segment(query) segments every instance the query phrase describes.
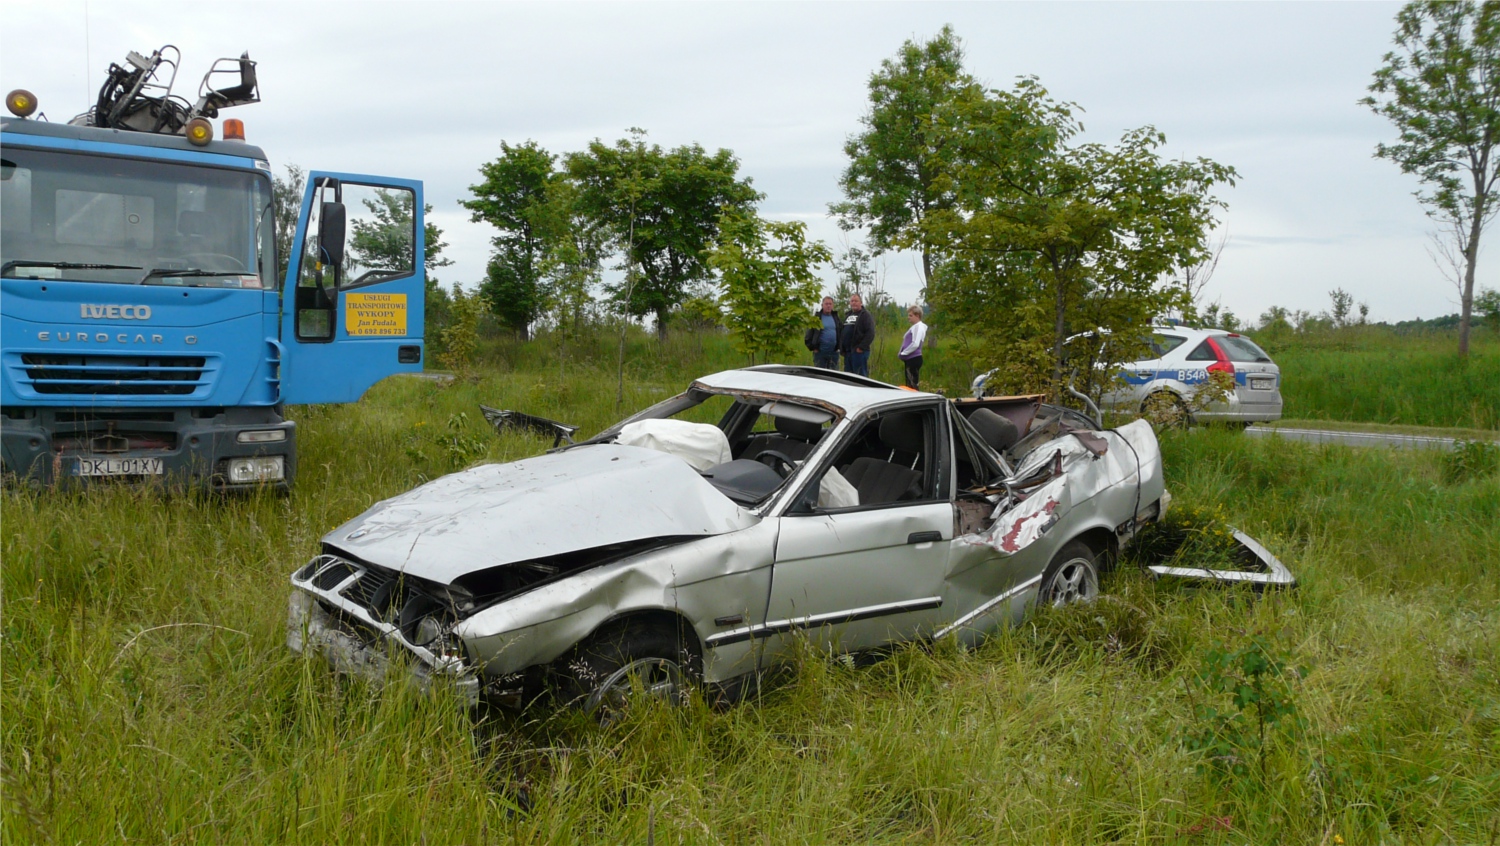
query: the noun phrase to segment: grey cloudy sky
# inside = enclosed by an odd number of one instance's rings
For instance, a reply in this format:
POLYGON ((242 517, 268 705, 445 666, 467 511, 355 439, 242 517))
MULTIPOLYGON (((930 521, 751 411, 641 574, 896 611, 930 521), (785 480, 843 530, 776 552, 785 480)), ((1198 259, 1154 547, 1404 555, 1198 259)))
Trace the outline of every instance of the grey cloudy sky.
MULTIPOLYGON (((1397 5, 1381 3, 826 3, 626 3, 358 2, 116 3, 53 0, 6 4, 0 87, 32 89, 50 119, 66 121, 93 100, 108 64, 171 42, 184 53, 177 91, 191 95, 213 59, 248 51, 259 63, 262 103, 234 111, 274 164, 421 178, 455 263, 439 276, 471 285, 482 276, 492 233, 456 205, 503 141, 535 140, 556 153, 579 149, 594 137, 612 141, 636 125, 663 147, 693 142, 732 149, 765 198, 761 211, 771 217, 801 220, 838 251, 848 239, 825 212, 838 193, 844 139, 859 128, 869 73, 908 37, 928 38, 949 22, 965 42, 969 70, 993 86, 1008 86, 1017 75, 1037 75, 1056 97, 1082 105, 1088 140, 1113 141, 1125 130, 1151 123, 1167 134, 1169 155, 1206 156, 1237 167, 1243 178, 1226 191, 1228 246, 1207 294, 1246 318, 1274 304, 1317 311, 1328 307, 1327 291, 1341 286, 1370 305, 1373 319, 1431 317, 1456 311, 1457 294, 1426 254, 1428 222, 1411 196, 1416 181, 1370 153, 1393 134, 1388 124, 1357 103, 1388 46, 1397 5)), ((919 277, 911 255, 886 258, 887 289, 903 303, 915 299, 919 277)), ((1491 262, 1480 262, 1480 284, 1495 287, 1491 262)))

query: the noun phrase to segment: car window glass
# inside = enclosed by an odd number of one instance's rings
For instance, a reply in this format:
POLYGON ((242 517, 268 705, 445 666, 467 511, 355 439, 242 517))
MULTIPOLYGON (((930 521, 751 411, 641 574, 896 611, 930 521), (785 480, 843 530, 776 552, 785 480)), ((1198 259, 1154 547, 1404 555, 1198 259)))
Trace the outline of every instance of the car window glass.
POLYGON ((1173 350, 1185 343, 1186 339, 1180 336, 1162 334, 1158 334, 1153 336, 1150 342, 1150 346, 1152 350, 1158 358, 1162 357, 1173 350))
POLYGON ((347 246, 342 287, 356 287, 411 275, 415 260, 415 192, 405 189, 343 182, 341 194, 347 217, 347 246))
POLYGON ((1186 359, 1189 361, 1216 361, 1217 357, 1214 351, 1206 339, 1187 355, 1186 359))
POLYGON ((1242 336, 1228 335, 1217 339, 1220 346, 1224 349, 1230 361, 1239 362, 1270 362, 1270 357, 1250 339, 1242 336))

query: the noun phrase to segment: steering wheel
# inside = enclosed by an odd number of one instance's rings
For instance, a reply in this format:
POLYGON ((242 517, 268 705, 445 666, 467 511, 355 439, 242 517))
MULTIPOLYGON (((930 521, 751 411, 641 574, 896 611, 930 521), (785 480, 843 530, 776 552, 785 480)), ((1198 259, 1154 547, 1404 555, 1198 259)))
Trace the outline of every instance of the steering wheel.
POLYGON ((212 270, 224 269, 243 273, 246 269, 245 263, 240 259, 228 254, 211 252, 201 252, 199 253, 187 253, 180 256, 181 260, 204 269, 210 269, 205 264, 213 265, 212 270), (227 262, 228 268, 224 267, 227 262))
POLYGON ((787 478, 795 469, 797 465, 797 461, 783 453, 772 449, 765 449, 755 459, 768 466, 783 479, 787 478))

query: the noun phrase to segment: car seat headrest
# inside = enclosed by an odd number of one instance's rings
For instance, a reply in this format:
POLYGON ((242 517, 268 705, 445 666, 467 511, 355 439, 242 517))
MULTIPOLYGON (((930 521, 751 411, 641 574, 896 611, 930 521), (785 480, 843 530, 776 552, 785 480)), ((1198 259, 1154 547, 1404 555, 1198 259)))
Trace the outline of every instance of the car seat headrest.
POLYGON ((971 426, 989 446, 998 452, 1002 452, 1012 446, 1019 440, 1020 434, 1017 426, 1013 421, 987 408, 980 408, 971 413, 967 420, 971 426))
POLYGON ((880 421, 879 432, 880 440, 887 446, 900 452, 921 453, 925 448, 924 437, 923 414, 916 412, 898 412, 886 416, 880 421))
POLYGON ((775 430, 780 434, 798 440, 810 443, 816 442, 822 435, 823 430, 820 424, 784 416, 775 416, 774 421, 775 430))

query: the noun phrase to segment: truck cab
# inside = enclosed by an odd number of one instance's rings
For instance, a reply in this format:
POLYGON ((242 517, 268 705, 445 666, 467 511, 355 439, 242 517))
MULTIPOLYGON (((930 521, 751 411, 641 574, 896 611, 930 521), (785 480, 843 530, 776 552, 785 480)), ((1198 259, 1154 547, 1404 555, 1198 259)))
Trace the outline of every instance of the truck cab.
POLYGON ((356 402, 372 384, 393 373, 421 371, 423 356, 424 232, 421 182, 343 173, 310 173, 284 275, 279 275, 271 168, 264 151, 243 141, 194 139, 178 134, 0 118, 0 450, 5 476, 43 484, 88 484, 107 479, 203 484, 215 489, 290 487, 296 472, 296 424, 283 417, 287 404, 356 402))

